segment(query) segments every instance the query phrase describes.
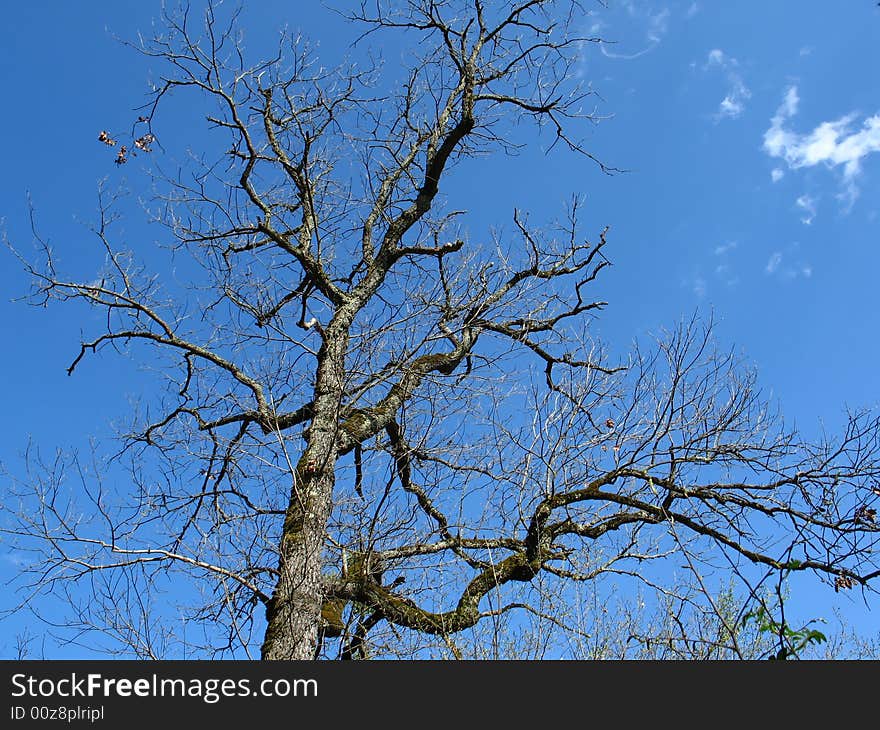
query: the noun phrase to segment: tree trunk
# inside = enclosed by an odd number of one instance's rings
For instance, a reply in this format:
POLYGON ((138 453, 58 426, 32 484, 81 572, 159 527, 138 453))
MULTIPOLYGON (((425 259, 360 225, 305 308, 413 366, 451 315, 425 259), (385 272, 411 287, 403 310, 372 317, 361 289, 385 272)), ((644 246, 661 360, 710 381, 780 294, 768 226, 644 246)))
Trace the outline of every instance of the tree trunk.
POLYGON ((266 611, 268 625, 261 651, 263 660, 314 659, 321 618, 320 611, 323 598, 322 573, 322 558, 326 534, 326 527, 331 511, 338 448, 337 443, 339 410, 344 384, 344 359, 347 346, 347 327, 328 326, 319 357, 315 388, 314 410, 308 437, 308 446, 296 466, 290 501, 286 513, 279 549, 279 577, 266 611))
MULTIPOLYGON (((272 598, 267 607, 267 627, 262 650, 262 658, 266 660, 301 659, 314 659, 320 619, 320 608, 323 596, 321 571, 326 525, 330 510, 333 482, 333 471, 332 467, 310 479, 305 473, 302 483, 294 486, 284 525, 280 546, 279 576, 272 598)), ((297 466, 297 482, 306 465, 297 466)))

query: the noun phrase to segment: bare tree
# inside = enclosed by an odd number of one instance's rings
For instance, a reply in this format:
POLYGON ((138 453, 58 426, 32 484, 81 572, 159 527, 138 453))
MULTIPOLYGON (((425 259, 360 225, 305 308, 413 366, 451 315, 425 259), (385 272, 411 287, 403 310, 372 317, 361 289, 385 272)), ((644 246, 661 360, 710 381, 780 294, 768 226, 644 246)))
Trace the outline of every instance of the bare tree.
MULTIPOLYGON (((740 655, 737 626, 745 609, 720 604, 712 573, 735 577, 751 601, 782 571, 812 571, 836 588, 866 587, 878 574, 874 556, 880 422, 868 411, 851 414, 842 434, 814 444, 803 440, 769 410, 748 367, 713 345, 709 327, 692 320, 617 361, 586 331, 591 317, 605 305, 589 292, 606 259, 606 230, 585 241, 575 198, 559 222, 538 226, 517 208, 510 231, 474 237, 447 181, 453 166, 478 175, 482 155, 511 149, 513 125, 531 120, 549 142, 592 159, 577 130, 596 118, 576 68, 583 45, 597 39, 578 35, 580 3, 560 0, 365 2, 352 18, 364 27, 363 45, 388 33, 408 44, 410 65, 389 82, 381 65, 321 66, 304 40, 284 36, 274 58, 251 65, 232 15, 225 21, 211 5, 195 25, 187 12, 164 16, 164 31, 139 48, 164 69, 128 146, 101 132, 120 165, 135 153, 161 155, 163 112, 181 98, 204 112, 209 130, 185 171, 156 177, 155 218, 167 227, 175 270, 153 270, 114 242, 115 196, 104 192, 95 237, 104 265, 87 281, 63 276, 47 244, 38 258, 20 256, 35 282, 34 301, 80 301, 102 313, 106 328, 85 338, 68 371, 90 354, 109 348, 150 364, 161 376, 165 394, 136 417, 114 464, 129 464, 130 490, 106 482, 107 464, 62 458, 35 468, 7 503, 21 507, 5 528, 38 553, 26 596, 49 592, 69 603, 68 630, 103 633, 110 643, 140 656, 260 654, 265 659, 386 656, 503 656, 517 653, 516 632, 540 631, 530 655, 560 655, 603 627, 577 608, 580 588, 640 585, 658 593, 678 637, 740 655), (692 635, 706 614, 719 618, 723 631, 692 635), (168 617, 180 611, 187 635, 171 632, 168 617), (67 487, 72 467, 80 487, 67 487), (669 576, 670 562, 687 577, 669 576)), ((631 632, 641 647, 657 639, 631 632)))

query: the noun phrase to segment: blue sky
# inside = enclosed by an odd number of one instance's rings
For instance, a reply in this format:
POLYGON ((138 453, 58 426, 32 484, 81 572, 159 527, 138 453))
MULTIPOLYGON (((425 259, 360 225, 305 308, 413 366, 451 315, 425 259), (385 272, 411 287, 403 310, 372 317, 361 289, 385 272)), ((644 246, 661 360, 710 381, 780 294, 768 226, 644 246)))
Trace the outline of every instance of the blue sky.
MULTIPOLYGON (((586 196, 585 227, 596 232, 609 224, 609 256, 614 264, 599 284, 600 296, 611 303, 596 323, 596 333, 620 349, 635 337, 698 311, 714 314, 722 343, 738 347, 759 369, 761 385, 788 418, 809 434, 842 424, 842 407, 878 405, 876 272, 880 269, 880 42, 880 8, 868 0, 826 1, 609 0, 607 9, 586 0, 583 30, 607 41, 586 46, 580 71, 593 85, 600 122, 585 132, 591 153, 625 173, 608 176, 559 152, 532 151, 488 162, 479 178, 457 177, 463 198, 479 191, 482 209, 475 220, 490 225, 517 205, 539 218, 556 216, 574 192, 586 196)), ((96 139, 99 129, 127 129, 146 89, 151 64, 113 38, 133 39, 148 30, 160 7, 154 0, 73 3, 41 1, 4 4, 0 35, 0 75, 5 97, 0 136, 5 141, 0 186, 0 217, 5 235, 18 246, 30 246, 27 195, 36 207, 39 228, 70 262, 96 209, 96 182, 107 175, 113 185, 136 173, 112 165, 96 139)), ((26 293, 27 281, 16 261, 3 252, 0 332, 7 354, 0 362, 6 407, 0 460, 11 473, 21 471, 20 457, 30 438, 49 452, 55 447, 84 448, 90 434, 100 441, 125 416, 128 402, 149 389, 149 374, 105 356, 94 359, 69 379, 65 370, 78 350, 83 313, 73 308, 36 309, 12 300, 26 293)), ((319 3, 251 2, 243 15, 249 48, 258 47, 285 24, 304 31, 332 61, 346 50, 353 33, 319 3)), ((827 615, 834 600, 865 630, 876 629, 876 615, 863 610, 856 595, 836 596, 797 586, 809 614, 827 615)), ((135 216, 124 220, 125 236, 133 242, 154 236, 135 216)), ((0 579, 14 576, 18 558, 0 543, 0 579)), ((0 626, 0 656, 9 656, 11 625, 0 626)))

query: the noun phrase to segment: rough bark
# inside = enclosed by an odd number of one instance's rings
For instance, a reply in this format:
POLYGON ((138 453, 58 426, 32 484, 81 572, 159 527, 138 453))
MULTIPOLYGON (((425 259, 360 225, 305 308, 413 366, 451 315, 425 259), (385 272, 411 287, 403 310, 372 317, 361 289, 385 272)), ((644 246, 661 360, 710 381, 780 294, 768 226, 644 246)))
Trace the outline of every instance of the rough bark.
POLYGON ((278 581, 266 609, 267 625, 261 655, 264 660, 310 659, 314 656, 321 620, 321 606, 324 598, 322 576, 322 557, 327 533, 326 526, 331 511, 336 469, 339 411, 344 392, 344 364, 348 341, 348 322, 339 317, 322 335, 325 341, 319 354, 312 425, 309 430, 308 443, 293 473, 294 481, 279 544, 278 581))

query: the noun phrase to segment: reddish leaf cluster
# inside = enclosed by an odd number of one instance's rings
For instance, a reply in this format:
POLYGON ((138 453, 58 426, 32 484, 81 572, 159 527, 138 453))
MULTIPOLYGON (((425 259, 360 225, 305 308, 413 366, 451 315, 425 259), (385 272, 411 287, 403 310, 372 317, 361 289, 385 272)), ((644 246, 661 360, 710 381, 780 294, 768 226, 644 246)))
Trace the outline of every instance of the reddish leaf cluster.
POLYGON ((613 428, 615 427, 615 423, 613 419, 609 418, 605 421, 606 428, 613 428))
POLYGON ((841 589, 851 589, 853 586, 853 581, 850 577, 843 575, 838 575, 835 580, 835 592, 837 592, 841 589))
POLYGON ((148 133, 136 139, 134 142, 135 147, 145 152, 150 152, 152 151, 149 145, 155 140, 154 135, 148 133))
POLYGON ((867 505, 863 505, 855 510, 854 517, 854 521, 869 524, 874 524, 876 521, 876 509, 868 507, 867 505))
MULTIPOLYGON (((133 140, 133 146, 138 150, 148 153, 152 151, 151 145, 155 140, 155 136, 151 133, 147 133, 133 140)), ((121 145, 114 161, 116 165, 122 165, 128 161, 130 149, 127 146, 121 145)), ((107 130, 102 130, 97 137, 99 141, 111 147, 116 145, 117 141, 111 137, 107 130)), ((149 120, 145 117, 139 117, 137 122, 148 122, 149 120)), ((132 151, 132 156, 136 156, 137 153, 132 151)))

